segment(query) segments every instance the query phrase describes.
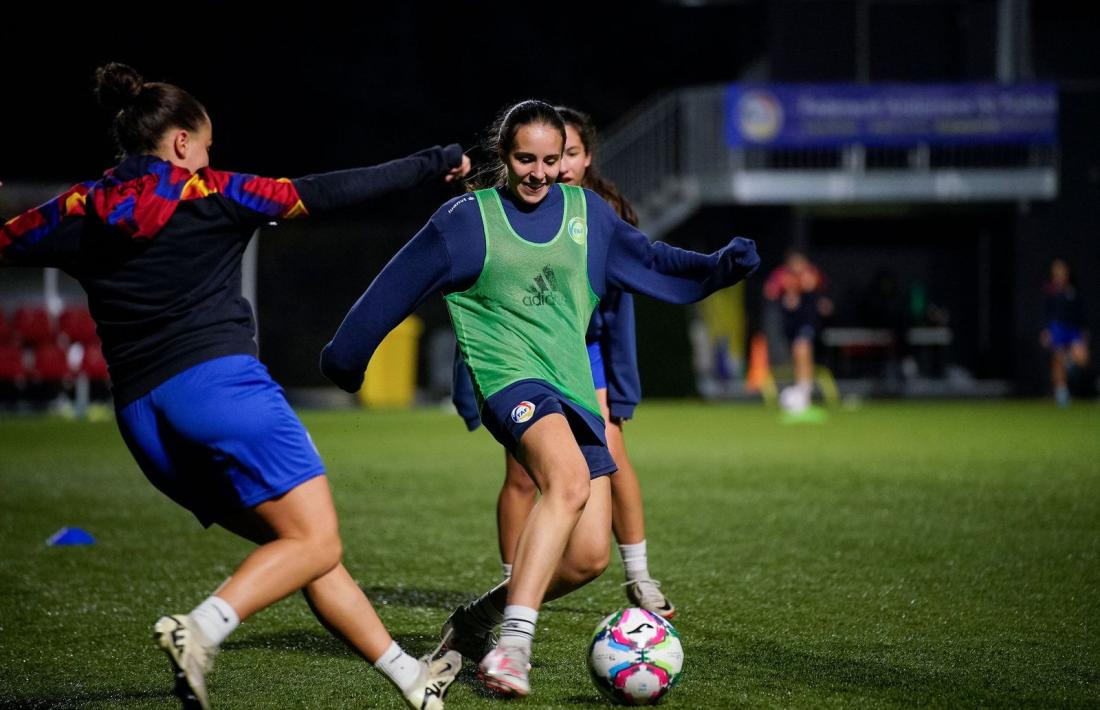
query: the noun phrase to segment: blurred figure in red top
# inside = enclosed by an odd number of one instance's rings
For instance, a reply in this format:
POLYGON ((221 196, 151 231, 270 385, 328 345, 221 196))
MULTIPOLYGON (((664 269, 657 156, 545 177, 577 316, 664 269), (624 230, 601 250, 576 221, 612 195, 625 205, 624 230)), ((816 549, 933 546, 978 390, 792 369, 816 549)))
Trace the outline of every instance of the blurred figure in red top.
POLYGON ((790 343, 795 385, 781 395, 781 405, 790 410, 801 411, 808 407, 812 396, 814 365, 813 343, 820 328, 821 317, 832 314, 833 306, 831 300, 824 296, 825 280, 820 270, 810 262, 805 253, 797 249, 787 251, 783 264, 772 271, 764 286, 764 295, 770 301, 777 302, 781 311, 784 332, 790 343))

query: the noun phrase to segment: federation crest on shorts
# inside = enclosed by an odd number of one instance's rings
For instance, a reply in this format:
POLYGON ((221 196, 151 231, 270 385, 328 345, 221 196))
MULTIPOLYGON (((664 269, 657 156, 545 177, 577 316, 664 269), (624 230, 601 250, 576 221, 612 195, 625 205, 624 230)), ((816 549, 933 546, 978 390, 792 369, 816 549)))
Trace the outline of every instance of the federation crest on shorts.
POLYGON ((580 245, 584 245, 587 234, 587 229, 586 220, 581 217, 573 217, 568 221, 567 230, 570 237, 574 242, 580 245))
POLYGON ((536 407, 531 401, 522 401, 514 407, 511 412, 511 418, 516 423, 523 423, 531 419, 535 411, 536 407))

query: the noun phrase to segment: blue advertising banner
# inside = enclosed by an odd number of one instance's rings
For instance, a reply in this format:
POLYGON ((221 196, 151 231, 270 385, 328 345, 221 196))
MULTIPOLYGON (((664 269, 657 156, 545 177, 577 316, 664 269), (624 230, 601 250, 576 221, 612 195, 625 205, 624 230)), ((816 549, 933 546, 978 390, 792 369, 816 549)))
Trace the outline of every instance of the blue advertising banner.
POLYGON ((950 84, 731 84, 726 95, 726 139, 732 147, 838 147, 846 145, 885 146, 993 144, 1056 144, 1059 101, 1056 84, 1050 83, 1003 85, 988 83, 950 84))

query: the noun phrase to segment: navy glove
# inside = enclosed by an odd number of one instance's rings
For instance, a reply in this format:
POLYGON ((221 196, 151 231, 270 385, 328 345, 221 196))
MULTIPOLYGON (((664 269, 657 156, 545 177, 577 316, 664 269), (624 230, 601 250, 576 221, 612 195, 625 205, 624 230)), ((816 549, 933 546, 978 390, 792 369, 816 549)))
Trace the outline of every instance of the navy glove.
POLYGON ((734 278, 733 283, 749 276, 759 269, 761 260, 757 252, 754 240, 736 236, 723 250, 723 256, 730 261, 730 273, 734 278))

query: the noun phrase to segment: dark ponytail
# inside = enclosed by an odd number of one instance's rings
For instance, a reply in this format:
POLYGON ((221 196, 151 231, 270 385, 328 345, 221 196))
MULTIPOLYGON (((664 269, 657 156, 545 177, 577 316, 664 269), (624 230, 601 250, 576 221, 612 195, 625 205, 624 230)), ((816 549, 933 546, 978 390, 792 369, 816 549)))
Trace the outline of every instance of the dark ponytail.
POLYGON ((197 132, 209 118, 202 104, 184 90, 174 85, 160 82, 144 82, 143 77, 132 67, 119 63, 110 63, 98 68, 95 73, 96 85, 95 92, 100 105, 113 116, 112 129, 120 156, 147 154, 156 152, 161 139, 166 131, 176 128, 197 132))

